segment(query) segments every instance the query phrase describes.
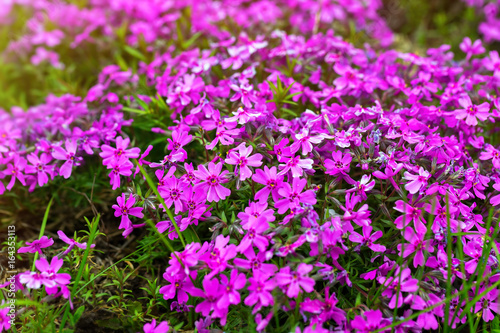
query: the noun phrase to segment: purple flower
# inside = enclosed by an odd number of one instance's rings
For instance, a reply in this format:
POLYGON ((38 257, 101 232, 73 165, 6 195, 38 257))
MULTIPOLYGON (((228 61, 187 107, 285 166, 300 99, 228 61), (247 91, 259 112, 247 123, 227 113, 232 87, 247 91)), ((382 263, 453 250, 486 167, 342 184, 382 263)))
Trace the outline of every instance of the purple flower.
POLYGON ((7 186, 5 187, 10 191, 13 187, 16 179, 18 179, 23 186, 26 186, 25 178, 22 172, 25 168, 27 164, 27 160, 23 158, 18 155, 14 155, 14 159, 12 164, 8 164, 6 169, 2 171, 5 176, 12 176, 11 180, 7 186))
POLYGON ((117 198, 118 205, 114 205, 111 207, 115 210, 114 214, 116 218, 121 216, 121 221, 119 229, 128 229, 132 228, 132 223, 129 216, 134 216, 139 218, 143 218, 144 214, 142 213, 143 207, 133 207, 136 201, 135 197, 131 194, 127 199, 125 193, 121 193, 123 194, 117 198))
POLYGON ((260 217, 264 217, 267 222, 271 222, 275 220, 274 211, 271 209, 266 209, 268 206, 267 202, 261 203, 257 203, 251 202, 248 207, 245 208, 245 212, 241 212, 236 216, 242 220, 241 225, 244 226, 252 219, 253 220, 260 217))
POLYGON ((276 155, 279 162, 282 162, 288 160, 288 158, 292 156, 294 154, 291 152, 291 148, 287 146, 289 142, 289 138, 285 138, 280 141, 280 143, 274 146, 274 149, 272 153, 276 155))
POLYGON ((283 185, 278 192, 283 199, 275 202, 275 208, 277 208, 279 214, 284 214, 288 209, 300 206, 300 204, 307 204, 312 205, 316 204, 316 200, 314 191, 310 190, 306 190, 305 192, 302 192, 304 188, 307 184, 307 180, 299 178, 293 178, 292 188, 288 183, 283 183, 283 185))
POLYGON ((223 186, 221 184, 227 181, 225 175, 229 172, 226 170, 222 172, 222 163, 215 164, 211 161, 208 165, 208 171, 204 165, 199 165, 197 170, 193 172, 196 177, 202 181, 198 184, 195 187, 203 190, 207 195, 207 199, 209 202, 223 200, 231 194, 231 191, 223 186))
POLYGON ((456 119, 460 119, 460 120, 465 118, 465 123, 470 126, 475 126, 478 124, 477 119, 484 121, 488 118, 489 114, 490 107, 488 102, 485 102, 479 105, 474 105, 468 95, 459 99, 459 104, 465 109, 456 109, 455 114, 456 119))
POLYGON ((417 233, 410 227, 406 227, 404 231, 404 237, 409 243, 404 243, 404 252, 403 249, 403 244, 398 244, 398 249, 403 257, 404 258, 408 257, 410 254, 415 253, 413 264, 416 269, 418 265, 419 266, 424 266, 425 261, 424 251, 431 252, 435 251, 431 245, 430 240, 424 241, 425 234, 421 234, 417 233))
POLYGON ((382 231, 377 231, 371 234, 372 228, 369 224, 368 226, 363 226, 362 231, 363 229, 363 236, 353 231, 349 237, 349 240, 356 243, 360 243, 369 247, 372 251, 377 252, 384 252, 386 249, 386 247, 382 245, 373 243, 383 235, 382 231))
POLYGON ((182 197, 183 189, 185 188, 185 184, 174 176, 164 179, 162 185, 158 187, 160 194, 165 201, 168 209, 174 204, 175 206, 175 214, 177 214, 183 210, 182 197))
POLYGON ((266 251, 269 242, 267 238, 261 234, 269 229, 269 224, 264 216, 261 216, 257 218, 252 217, 247 224, 242 227, 248 231, 243 238, 237 249, 239 253, 247 250, 251 246, 255 246, 262 252, 266 251))
POLYGON ((108 169, 112 169, 108 175, 110 178, 110 183, 112 186, 112 190, 115 190, 120 187, 121 181, 120 176, 131 176, 132 174, 133 163, 128 160, 127 158, 123 156, 117 159, 112 159, 107 166, 108 169))
POLYGON ((266 258, 269 254, 269 252, 265 252, 259 251, 256 256, 253 248, 249 248, 243 253, 247 259, 237 258, 233 259, 234 265, 246 269, 250 269, 255 272, 256 270, 260 270, 264 273, 270 276, 274 274, 277 270, 277 266, 273 264, 265 264, 266 258))
POLYGON ((396 306, 396 301, 399 307, 403 304, 403 296, 402 292, 416 292, 419 288, 418 284, 418 280, 411 277, 411 271, 409 268, 405 268, 401 271, 399 266, 394 273, 394 277, 389 277, 381 276, 376 280, 386 288, 382 293, 382 296, 391 297, 389 304, 389 307, 393 310, 396 306))
MULTIPOLYGON (((63 231, 59 230, 57 233, 60 239, 64 242, 70 245, 66 251, 64 252, 68 252, 75 246, 79 247, 81 249, 85 249, 87 248, 87 244, 86 242, 82 243, 80 243, 73 239, 68 237, 63 231)), ((94 248, 95 246, 95 244, 91 244, 91 246, 89 247, 94 248)))
MULTIPOLYGON (((477 313, 482 310, 482 317, 485 322, 489 322, 497 317, 492 312, 492 311, 499 315, 500 315, 500 291, 497 289, 493 289, 487 293, 480 301, 476 303, 475 308, 475 312, 477 313)), ((483 290, 479 291, 482 292, 483 290)))
POLYGON ((230 278, 224 275, 221 275, 221 284, 220 284, 222 295, 218 302, 218 306, 222 308, 224 305, 231 304, 239 304, 241 300, 240 295, 237 291, 245 287, 246 281, 245 274, 241 273, 234 269, 231 272, 230 278))
POLYGON ((11 328, 11 318, 8 314, 10 310, 10 308, 9 307, 5 307, 0 309, 0 332, 7 331, 11 328))
POLYGON ((109 165, 114 160, 118 160, 122 158, 126 158, 127 160, 131 158, 138 158, 140 154, 140 149, 136 148, 126 149, 128 148, 130 141, 129 137, 124 139, 120 136, 116 138, 116 149, 108 145, 104 144, 101 147, 102 152, 99 154, 102 159, 103 157, 103 165, 109 165))
POLYGON ((71 175, 73 166, 77 166, 81 163, 78 163, 83 159, 80 157, 75 157, 77 146, 76 140, 68 139, 65 143, 66 150, 60 147, 53 147, 52 157, 56 159, 65 161, 63 165, 60 167, 59 172, 65 179, 69 178, 71 175))
POLYGON ((405 172, 404 177, 404 179, 411 181, 405 185, 405 189, 409 191, 412 195, 413 194, 417 193, 422 187, 426 188, 428 181, 431 176, 432 175, 428 172, 422 167, 419 168, 419 173, 418 175, 414 175, 408 172, 405 172))
MULTIPOLYGON (((189 300, 188 293, 191 293, 195 288, 190 278, 182 271, 174 275, 171 275, 166 272, 163 274, 163 278, 171 284, 164 286, 159 289, 159 291, 163 296, 165 300, 173 299, 177 294, 177 300, 180 304, 185 303, 189 300)), ((193 280, 196 278, 197 272, 194 271, 189 274, 193 280)))
POLYGON ((53 171, 53 167, 47 164, 52 160, 50 156, 44 153, 41 154, 40 159, 36 153, 32 153, 27 156, 28 161, 32 164, 26 166, 25 171, 28 174, 37 174, 37 180, 40 187, 48 182, 48 174, 53 178, 54 176, 53 171))
POLYGON ((303 176, 303 169, 307 169, 308 170, 312 169, 312 166, 314 161, 311 159, 300 159, 299 155, 294 157, 295 158, 284 158, 283 161, 287 163, 285 164, 281 164, 279 165, 280 169, 283 169, 277 174, 280 175, 285 175, 289 170, 291 171, 294 178, 303 176))
POLYGON ((238 149, 238 152, 231 150, 228 155, 228 158, 225 159, 225 163, 229 164, 234 165, 239 169, 240 180, 243 181, 248 178, 252 176, 252 172, 249 166, 255 167, 259 167, 262 163, 262 155, 259 153, 249 156, 253 150, 253 146, 245 147, 245 143, 241 143, 241 144, 235 148, 238 149))
POLYGON ((307 275, 313 268, 313 266, 304 263, 300 263, 297 268, 297 271, 291 271, 289 266, 282 268, 279 273, 276 274, 276 281, 278 285, 286 290, 286 295, 289 297, 298 297, 301 288, 306 292, 312 292, 314 288, 315 281, 307 275))
POLYGON ((326 173, 332 175, 332 176, 345 175, 349 172, 350 168, 350 164, 352 160, 352 156, 348 153, 342 154, 342 151, 338 150, 339 151, 332 152, 333 161, 332 159, 325 159, 324 165, 326 169, 326 173))
POLYGON ((244 299, 244 304, 248 306, 254 306, 254 313, 260 310, 264 306, 270 306, 274 304, 274 299, 271 292, 275 289, 276 285, 275 279, 270 279, 270 275, 267 274, 259 270, 255 270, 252 277, 250 277, 248 281, 250 284, 248 287, 249 295, 244 299))
POLYGON ((236 92, 231 98, 230 101, 232 102, 237 100, 241 100, 242 103, 245 107, 250 108, 252 107, 252 102, 255 103, 259 100, 253 95, 252 89, 253 91, 253 86, 251 85, 238 87, 238 86, 233 84, 229 87, 236 92))
POLYGON ((204 291, 200 291, 195 295, 203 298, 203 301, 196 306, 195 311, 201 314, 206 317, 210 314, 214 318, 220 318, 221 325, 225 325, 227 317, 229 303, 223 304, 220 303, 221 291, 221 287, 218 278, 211 279, 206 275, 202 283, 204 291))
POLYGON ((39 240, 35 240, 32 242, 27 242, 25 243, 29 246, 19 248, 17 252, 20 253, 34 253, 38 252, 41 255, 43 255, 42 250, 40 249, 52 246, 54 243, 54 241, 51 237, 50 239, 46 236, 42 236, 39 240))
MULTIPOLYGON (((381 310, 374 310, 372 311, 367 311, 363 312, 363 315, 359 315, 354 318, 350 323, 351 327, 358 333, 369 333, 386 326, 390 325, 391 321, 384 319, 381 310)), ((389 331, 390 330, 384 330, 389 331)))
POLYGON ((279 196, 278 191, 281 186, 283 182, 283 176, 277 176, 277 168, 274 166, 270 168, 265 164, 263 172, 261 169, 257 169, 255 173, 252 177, 252 180, 260 184, 263 184, 265 187, 258 191, 255 195, 255 200, 259 200, 261 202, 267 202, 270 192, 272 197, 275 202, 279 200, 279 196))
POLYGON ((156 321, 154 318, 151 323, 146 323, 143 327, 144 333, 167 333, 169 330, 169 325, 167 321, 164 321, 158 324, 158 326, 156 326, 156 321))
POLYGON ((474 40, 474 44, 469 37, 465 37, 460 45, 459 45, 461 50, 466 54, 468 60, 471 56, 480 54, 485 52, 485 48, 482 45, 482 41, 479 39, 475 41, 474 40))

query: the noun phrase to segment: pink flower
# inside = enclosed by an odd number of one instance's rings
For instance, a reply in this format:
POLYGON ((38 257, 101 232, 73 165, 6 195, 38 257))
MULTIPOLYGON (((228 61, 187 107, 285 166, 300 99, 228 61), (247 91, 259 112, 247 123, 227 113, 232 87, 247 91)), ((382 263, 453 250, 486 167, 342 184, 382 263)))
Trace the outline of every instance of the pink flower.
POLYGON ((404 179, 409 180, 411 181, 405 185, 405 189, 409 191, 412 195, 418 192, 422 187, 426 187, 429 179, 432 175, 428 172, 422 167, 420 167, 419 171, 419 175, 414 175, 408 172, 405 172, 404 177, 404 179))
POLYGON ((282 268, 279 273, 276 274, 276 281, 279 286, 286 289, 286 295, 289 297, 298 297, 301 288, 306 292, 313 292, 315 282, 312 278, 308 277, 308 273, 313 270, 313 266, 304 263, 300 263, 297 268, 297 271, 291 271, 289 266, 282 268))
MULTIPOLYGON (((76 246, 80 248, 81 249, 86 249, 87 247, 87 243, 80 243, 71 238, 68 237, 63 231, 59 230, 57 233, 60 239, 64 242, 70 245, 70 247, 76 246)), ((95 246, 95 244, 91 244, 91 246, 89 247, 94 248, 95 246)))
POLYGON ((7 331, 10 329, 11 325, 10 320, 12 319, 11 318, 8 314, 10 310, 10 308, 9 307, 5 307, 0 309, 0 332, 7 331))
POLYGON ((222 163, 215 164, 211 161, 208 166, 208 171, 204 165, 199 165, 197 170, 192 173, 199 179, 203 181, 198 184, 194 187, 199 188, 207 193, 207 199, 209 202, 223 200, 231 194, 231 191, 220 184, 227 182, 225 176, 228 172, 227 170, 221 172, 222 168, 222 163))
POLYGON ((465 109, 456 109, 455 114, 456 119, 462 119, 466 118, 465 123, 470 126, 476 126, 478 123, 477 119, 484 121, 488 118, 489 114, 490 107, 488 102, 485 102, 479 105, 474 105, 468 95, 459 99, 459 104, 465 109))
POLYGON ((6 187, 9 191, 13 188, 16 178, 20 181, 23 186, 26 186, 25 177, 22 172, 25 168, 27 164, 27 163, 26 159, 18 156, 20 155, 16 155, 15 154, 14 159, 12 164, 8 164, 6 169, 2 171, 5 176, 12 176, 11 180, 7 186, 6 187))
POLYGON ((278 191, 281 186, 283 182, 283 176, 277 176, 277 168, 274 166, 270 168, 266 165, 264 167, 264 171, 257 169, 255 173, 251 179, 257 183, 265 185, 263 188, 255 193, 255 200, 259 200, 261 202, 267 202, 270 192, 272 197, 275 202, 279 200, 279 196, 278 191))
POLYGON ((312 165, 314 161, 311 159, 300 159, 299 155, 289 159, 285 158, 284 160, 287 164, 280 164, 279 166, 282 170, 277 174, 280 175, 284 175, 290 170, 292 173, 292 177, 296 178, 297 177, 301 177, 303 174, 303 169, 307 169, 308 170, 312 169, 312 165))
POLYGON ((135 203, 136 199, 133 195, 129 195, 128 199, 126 198, 126 194, 122 192, 122 195, 117 198, 118 205, 114 205, 111 207, 115 210, 114 214, 116 218, 121 216, 121 221, 119 229, 128 229, 132 228, 132 223, 129 216, 134 216, 139 218, 143 218, 145 216, 142 212, 143 208, 141 207, 133 207, 135 203))
POLYGON ((402 244, 398 244, 398 249, 403 257, 404 258, 408 257, 410 254, 415 253, 413 264, 416 269, 419 266, 424 266, 425 262, 424 251, 431 252, 435 251, 431 244, 431 240, 424 241, 425 234, 421 234, 417 233, 410 227, 406 227, 404 233, 404 238, 409 242, 402 244))
POLYGON ((229 164, 234 165, 239 169, 240 180, 243 181, 252 176, 252 172, 249 166, 255 167, 259 167, 262 163, 262 155, 259 153, 249 156, 253 150, 253 146, 245 147, 245 143, 241 143, 240 145, 235 148, 239 151, 237 152, 231 150, 228 155, 228 158, 225 159, 225 163, 229 164))
POLYGON ((27 156, 27 158, 31 165, 26 166, 25 171, 28 174, 37 174, 37 180, 40 187, 47 183, 49 179, 47 173, 53 178, 54 174, 53 173, 53 167, 48 165, 51 160, 50 156, 44 153, 41 154, 40 159, 36 153, 32 153, 27 156))
POLYGON ((114 160, 118 160, 122 158, 130 159, 131 158, 138 158, 140 154, 140 148, 133 148, 127 149, 130 143, 129 137, 124 139, 120 136, 116 138, 116 149, 108 145, 104 144, 101 147, 102 152, 99 154, 102 159, 103 157, 103 164, 106 165, 110 164, 114 160))
POLYGON ((158 326, 156 326, 156 321, 154 318, 151 323, 146 323, 143 327, 144 333, 167 333, 169 330, 169 325, 167 321, 164 321, 158 324, 158 326))
POLYGON ((70 177, 72 172, 72 166, 77 166, 81 163, 78 163, 83 159, 80 157, 75 157, 77 146, 76 140, 67 139, 65 143, 66 150, 60 147, 53 147, 52 157, 59 160, 63 160, 66 162, 59 168, 59 173, 66 179, 70 177))
POLYGON ((20 253, 34 253, 38 252, 41 255, 43 255, 42 250, 40 249, 52 246, 54 243, 54 241, 51 237, 50 239, 46 236, 42 236, 39 240, 35 240, 32 242, 27 242, 25 243, 29 246, 19 248, 17 252, 20 253))
POLYGON ((293 182, 291 187, 289 183, 283 183, 283 185, 278 192, 283 199, 279 201, 275 202, 275 208, 277 208, 279 214, 284 214, 288 209, 292 208, 299 207, 301 203, 306 204, 312 205, 316 204, 316 200, 314 191, 310 190, 306 190, 305 192, 302 192, 307 184, 307 180, 299 178, 293 178, 293 182))
POLYGON ((352 156, 348 152, 342 155, 342 151, 338 150, 339 151, 332 152, 333 161, 332 159, 325 159, 324 165, 326 169, 326 173, 334 176, 341 175, 345 175, 349 172, 350 168, 350 164, 352 160, 352 156))
POLYGON ((369 224, 368 226, 362 226, 363 236, 353 231, 349 237, 349 240, 356 243, 360 243, 369 247, 372 251, 377 252, 383 252, 387 249, 385 246, 378 244, 374 244, 375 241, 380 238, 384 234, 380 230, 375 232, 371 235, 372 228, 369 224))

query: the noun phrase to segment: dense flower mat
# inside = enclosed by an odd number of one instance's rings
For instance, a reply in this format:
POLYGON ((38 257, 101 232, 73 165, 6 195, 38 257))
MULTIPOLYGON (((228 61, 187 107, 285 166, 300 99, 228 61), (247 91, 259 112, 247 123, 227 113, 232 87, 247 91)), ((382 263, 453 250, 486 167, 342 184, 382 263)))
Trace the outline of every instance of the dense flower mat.
MULTIPOLYGON (((174 316, 189 316, 198 332, 227 327, 228 320, 248 309, 243 331, 345 332, 416 331, 477 325, 498 329, 499 293, 498 206, 500 202, 500 138, 495 124, 500 108, 500 57, 496 51, 487 52, 480 40, 464 39, 457 59, 446 44, 422 54, 403 53, 391 48, 393 35, 377 12, 383 5, 378 1, 94 1, 83 7, 51 1, 15 1, 0 13, 2 25, 13 24, 9 11, 19 6, 32 12, 28 32, 4 50, 5 60, 19 53, 36 65, 46 62, 63 70, 67 65, 56 50, 105 44, 107 40, 123 39, 138 65, 134 70, 123 63, 104 67, 93 85, 82 97, 72 95, 48 96, 44 104, 0 112, 0 194, 25 186, 32 192, 59 177, 69 179, 93 155, 99 156, 117 198, 113 211, 125 238, 147 227, 171 249, 157 296, 169 301, 174 316), (356 46, 332 30, 332 21, 363 32, 373 43, 356 46), (128 130, 137 122, 157 138, 150 145, 128 130), (152 152, 164 149, 163 160, 149 158, 152 152)), ((16 275, 16 291, 28 297, 44 289, 47 295, 75 301, 69 287, 75 271, 62 260, 79 248, 88 251, 92 248, 59 232, 60 239, 68 244, 63 253, 48 259, 44 254, 55 242, 46 235, 17 250, 21 253, 38 253, 34 269, 16 275)), ((489 3, 484 9, 488 14, 480 29, 488 42, 500 38, 495 32, 498 3, 489 3)), ((167 332, 166 321, 144 325, 144 332, 167 332)), ((9 329, 8 307, 0 311, 0 329, 9 329)), ((485 4, 468 1, 481 9, 485 4)), ((166 313, 160 319, 171 321, 166 313)))

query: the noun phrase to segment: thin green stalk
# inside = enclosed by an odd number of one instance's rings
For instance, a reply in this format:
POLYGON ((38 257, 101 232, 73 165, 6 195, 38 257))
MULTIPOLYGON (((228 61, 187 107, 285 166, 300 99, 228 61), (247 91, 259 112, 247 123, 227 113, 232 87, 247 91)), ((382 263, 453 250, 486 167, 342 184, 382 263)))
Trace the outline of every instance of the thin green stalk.
MULTIPOLYGON (((44 234, 47 222, 50 209, 54 199, 54 196, 52 196, 46 208, 42 222, 42 223, 38 239, 41 239, 44 234)), ((37 252, 36 251, 35 255, 31 270, 34 271, 35 269, 35 262, 37 261, 39 253, 37 252)))
MULTIPOLYGON (((162 205, 175 228, 178 235, 185 249, 186 245, 186 244, 181 232, 180 229, 175 221, 173 214, 167 206, 164 199, 163 199, 158 190, 156 186, 152 180, 144 169, 142 165, 141 165, 135 160, 136 165, 138 166, 142 174, 145 178, 148 184, 155 194, 162 205)), ((171 248, 172 252, 174 252, 173 248, 171 248)))

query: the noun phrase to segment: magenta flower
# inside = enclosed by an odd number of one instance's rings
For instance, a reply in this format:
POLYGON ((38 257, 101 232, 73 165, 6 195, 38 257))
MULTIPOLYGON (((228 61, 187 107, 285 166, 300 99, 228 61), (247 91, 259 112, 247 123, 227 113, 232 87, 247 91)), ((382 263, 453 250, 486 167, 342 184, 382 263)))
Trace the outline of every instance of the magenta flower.
POLYGON ((417 193, 422 187, 426 188, 428 181, 431 176, 432 175, 428 172, 422 167, 420 167, 418 175, 414 175, 408 172, 405 172, 404 177, 404 179, 411 181, 405 185, 405 189, 409 191, 412 195, 413 194, 417 193))
POLYGON ((466 59, 470 59, 471 56, 480 54, 485 52, 485 48, 482 46, 482 42, 480 39, 476 40, 473 44, 471 40, 469 37, 465 37, 462 42, 459 46, 461 50, 465 53, 466 53, 466 59))
POLYGON ((287 146, 289 142, 289 138, 285 138, 281 140, 279 144, 275 145, 274 144, 274 149, 271 153, 275 154, 279 162, 282 162, 287 160, 294 154, 291 152, 291 148, 287 146))
POLYGON ((239 304, 241 300, 240 295, 237 291, 245 287, 246 281, 245 274, 241 273, 234 269, 231 272, 230 278, 224 275, 221 275, 221 289, 222 295, 218 302, 218 306, 222 308, 224 305, 231 304, 239 304))
POLYGON ((245 143, 241 143, 240 145, 235 148, 239 151, 237 152, 231 150, 228 155, 228 158, 225 159, 225 163, 233 165, 236 165, 236 167, 239 171, 239 175, 241 182, 252 176, 252 172, 249 166, 255 167, 259 167, 262 163, 262 155, 259 153, 249 156, 253 150, 253 146, 245 147, 245 143))
POLYGON ((22 172, 25 168, 27 164, 27 160, 23 158, 18 155, 14 155, 13 163, 8 164, 6 169, 2 171, 5 176, 12 176, 12 177, 9 183, 6 187, 9 192, 13 187, 16 179, 18 179, 20 183, 24 186, 26 186, 25 178, 22 172))
POLYGON ((288 209, 300 206, 301 202, 303 204, 316 205, 316 200, 314 191, 310 190, 306 190, 305 192, 302 192, 307 184, 307 180, 299 178, 293 178, 292 188, 288 183, 283 183, 283 185, 278 192, 283 199, 275 202, 275 208, 277 208, 279 214, 284 214, 288 209))
POLYGON ((247 223, 242 227, 248 231, 243 238, 237 249, 239 253, 240 252, 245 252, 250 246, 254 246, 258 248, 262 252, 266 251, 269 242, 267 238, 261 234, 269 229, 269 224, 264 216, 261 216, 257 218, 253 218, 247 223))
MULTIPOLYGON (((182 271, 174 275, 171 275, 166 272, 163 274, 163 278, 171 284, 164 286, 159 289, 159 291, 163 296, 165 300, 173 299, 177 294, 177 301, 182 304, 182 303, 186 303, 189 299, 188 293, 191 293, 195 288, 190 278, 182 271)), ((194 271, 190 273, 192 280, 196 279, 197 272, 194 271)))
POLYGON ((491 145, 487 145, 485 151, 481 151, 479 158, 481 160, 488 160, 492 159, 492 163, 495 169, 500 169, 500 151, 496 149, 491 145))
POLYGON ((169 325, 167 321, 164 321, 158 324, 158 326, 156 326, 156 321, 154 318, 151 323, 146 323, 143 327, 144 333, 167 333, 169 330, 169 325))
POLYGON ((361 180, 362 181, 358 182, 357 181, 354 183, 355 187, 350 189, 346 190, 346 193, 349 193, 356 192, 357 195, 361 197, 362 200, 367 200, 367 196, 366 193, 373 189, 375 185, 375 180, 371 180, 371 175, 363 175, 361 180))
POLYGON ((485 102, 480 105, 474 105, 471 100, 469 96, 466 96, 459 99, 459 104, 465 109, 456 109, 455 114, 456 119, 460 119, 461 120, 465 118, 465 123, 470 126, 476 126, 478 123, 477 119, 484 121, 488 118, 489 114, 490 107, 488 102, 485 102))
POLYGON ((263 306, 265 307, 270 306, 274 304, 274 299, 272 293, 276 286, 276 282, 267 274, 259 270, 255 270, 252 277, 250 277, 248 281, 250 284, 248 287, 249 295, 244 299, 244 304, 248 306, 254 306, 254 312, 259 311, 263 306))
POLYGON ((7 331, 11 328, 11 324, 10 320, 11 320, 10 316, 8 314, 10 310, 10 308, 9 307, 5 307, 0 309, 0 332, 7 331))
POLYGON ((425 234, 417 233, 410 227, 406 227, 404 231, 404 238, 409 242, 404 244, 404 251, 403 248, 403 244, 398 244, 398 249, 401 255, 405 258, 409 256, 410 254, 415 253, 413 264, 416 269, 418 265, 419 266, 424 266, 425 262, 424 251, 431 252, 435 251, 431 244, 431 240, 424 241, 425 234))
POLYGON ((252 85, 242 86, 238 87, 237 85, 233 84, 229 87, 236 92, 231 98, 230 100, 231 102, 235 101, 240 100, 245 107, 250 108, 252 107, 252 102, 255 103, 259 100, 253 95, 252 89, 253 91, 253 87, 252 85))
POLYGON ((404 215, 397 217, 394 223, 398 229, 402 229, 409 225, 412 221, 414 223, 415 229, 419 234, 425 234, 427 230, 422 217, 422 211, 418 208, 406 203, 402 200, 398 200, 395 205, 394 209, 398 211, 403 213, 404 215))
POLYGON ((434 305, 441 302, 443 300, 432 293, 427 293, 428 300, 426 301, 418 295, 412 295, 408 297, 411 301, 411 305, 412 309, 419 310, 425 310, 418 316, 417 320, 417 324, 422 328, 426 330, 434 330, 438 329, 439 325, 438 319, 444 317, 444 304, 436 307, 429 311, 428 309, 434 305))
POLYGON ((297 268, 297 271, 291 271, 289 266, 282 268, 279 273, 276 274, 276 281, 278 285, 286 290, 286 295, 289 297, 298 297, 301 288, 306 292, 313 292, 315 282, 312 278, 308 277, 308 273, 313 270, 313 266, 304 263, 300 263, 297 268))
POLYGON ((260 217, 264 217, 267 222, 271 222, 275 220, 274 211, 271 209, 265 209, 269 206, 267 202, 261 203, 257 203, 251 202, 248 207, 246 207, 244 212, 240 212, 237 216, 242 220, 240 225, 244 226, 250 222, 255 223, 254 220, 260 217))
POLYGON ((292 173, 292 177, 296 178, 297 177, 302 177, 304 169, 308 170, 312 169, 313 161, 312 159, 300 159, 299 155, 289 159, 284 157, 283 161, 286 164, 280 164, 279 166, 281 170, 277 175, 284 175, 290 170, 292 173))
POLYGON ((309 135, 310 130, 308 128, 304 128, 301 132, 295 135, 296 141, 290 147, 291 152, 296 153, 302 147, 302 155, 306 155, 311 152, 313 148, 313 144, 318 144, 322 142, 327 135, 321 134, 313 136, 309 135))
MULTIPOLYGON (((483 296, 481 300, 475 304, 475 312, 477 313, 482 310, 482 317, 485 322, 488 322, 494 319, 500 314, 500 291, 497 289, 493 289, 489 292, 484 296, 483 296), (493 314, 494 311, 497 315, 493 314)), ((482 292, 483 290, 479 291, 482 292)))
POLYGON ((219 141, 224 145, 228 145, 233 144, 234 140, 232 136, 239 134, 240 130, 238 129, 231 129, 217 128, 216 135, 215 139, 209 144, 205 148, 211 150, 216 146, 219 141))
POLYGON ((324 165, 326 169, 326 173, 332 175, 332 176, 345 175, 349 172, 352 159, 352 157, 347 151, 344 155, 341 150, 336 150, 338 151, 332 152, 333 161, 332 159, 325 159, 324 165))
POLYGON ((202 297, 203 301, 196 306, 195 311, 201 314, 206 317, 210 314, 214 318, 220 318, 221 325, 225 325, 227 317, 228 308, 229 304, 220 304, 219 300, 222 295, 219 281, 217 278, 211 279, 206 275, 202 283, 203 285, 203 291, 200 290, 195 296, 202 297))
POLYGON ((184 187, 185 189, 185 184, 179 179, 173 176, 163 180, 162 185, 158 187, 160 194, 165 201, 168 209, 174 204, 175 206, 175 214, 177 214, 183 210, 182 195, 184 187))
MULTIPOLYGON (((63 231, 59 230, 57 233, 60 239, 64 242, 70 245, 66 251, 64 252, 68 252, 75 246, 76 246, 81 249, 85 249, 87 248, 87 244, 86 242, 82 243, 80 243, 73 239, 68 237, 63 231)), ((89 247, 94 248, 95 246, 95 244, 91 244, 91 246, 89 247)))
POLYGON ((65 161, 63 165, 60 167, 59 172, 65 179, 69 178, 71 175, 73 166, 77 166, 81 163, 78 163, 83 159, 80 157, 75 157, 77 146, 76 140, 67 139, 65 143, 66 150, 60 147, 53 147, 52 157, 56 159, 65 161))
POLYGON ((373 243, 383 235, 382 231, 377 231, 371 234, 372 228, 369 224, 368 226, 363 226, 362 230, 363 232, 363 236, 353 231, 349 237, 349 240, 356 243, 360 243, 369 247, 372 251, 377 252, 384 252, 386 249, 386 247, 382 245, 373 243))
POLYGON ((409 268, 405 268, 401 271, 399 266, 392 277, 379 276, 376 280, 386 288, 382 293, 382 296, 388 297, 392 298, 390 299, 389 306, 392 310, 396 307, 396 301, 399 307, 403 304, 403 296, 402 292, 416 292, 419 288, 417 279, 412 278, 411 274, 411 270, 409 268))
POLYGON ((373 310, 371 311, 367 311, 363 312, 363 315, 359 315, 354 318, 350 323, 351 327, 358 333, 369 333, 386 326, 390 325, 391 321, 384 319, 381 310, 373 310))
POLYGON ((227 182, 225 175, 229 172, 226 170, 221 173, 222 167, 222 163, 215 164, 211 161, 208 165, 208 169, 203 165, 199 165, 197 170, 193 172, 196 177, 202 181, 198 184, 195 187, 203 190, 207 195, 207 201, 211 202, 216 201, 223 200, 231 194, 231 191, 220 184, 227 182))
POLYGON ((281 186, 283 182, 283 176, 277 176, 277 168, 274 166, 270 168, 265 164, 263 172, 261 169, 257 169, 255 173, 252 177, 252 180, 259 184, 263 184, 265 187, 255 193, 255 200, 259 200, 261 203, 267 201, 271 192, 272 197, 275 202, 279 200, 279 196, 278 191, 281 186))
POLYGON ((37 174, 37 180, 40 187, 47 183, 49 179, 47 175, 50 175, 52 179, 54 175, 53 172, 53 167, 47 164, 52 160, 50 156, 44 153, 41 154, 40 159, 36 153, 32 153, 27 156, 28 161, 32 164, 26 166, 25 171, 28 174, 37 174))
POLYGON ((50 265, 46 258, 41 258, 35 262, 35 266, 41 273, 33 272, 25 272, 20 274, 20 282, 26 285, 28 288, 37 289, 44 285, 48 294, 55 294, 59 287, 64 288, 70 283, 71 276, 66 273, 57 273, 62 266, 64 261, 56 256, 52 258, 50 265))
POLYGON ((128 160, 127 158, 123 156, 117 159, 112 159, 107 166, 108 169, 112 169, 108 175, 110 178, 110 183, 112 186, 112 190, 115 190, 120 187, 121 181, 120 176, 131 176, 132 174, 133 163, 128 160))
POLYGON ((17 252, 20 253, 34 253, 38 252, 40 255, 44 255, 43 254, 41 249, 52 246, 54 243, 54 241, 51 237, 50 239, 46 236, 42 236, 41 238, 30 243, 31 242, 27 242, 25 243, 29 246, 19 248, 17 252))
POLYGON ((267 254, 269 253, 265 252, 259 251, 257 255, 255 253, 253 248, 249 248, 243 253, 247 259, 238 258, 234 258, 233 262, 235 266, 254 271, 259 270, 268 275, 269 276, 273 275, 277 271, 277 266, 273 264, 265 264, 267 254))
POLYGON ((110 164, 114 160, 118 160, 123 157, 127 159, 134 158, 138 158, 140 154, 140 148, 133 148, 127 149, 130 143, 129 137, 124 139, 120 136, 116 138, 116 149, 108 145, 104 144, 101 147, 102 152, 98 155, 103 159, 103 164, 106 165, 110 164))
POLYGON ((113 205, 112 208, 116 210, 114 214, 116 218, 121 216, 121 221, 119 229, 128 229, 132 227, 132 223, 129 216, 134 216, 139 218, 143 218, 145 216, 142 212, 143 208, 141 207, 133 207, 136 201, 135 197, 131 194, 127 199, 125 193, 121 193, 123 194, 117 198, 118 205, 113 205))

